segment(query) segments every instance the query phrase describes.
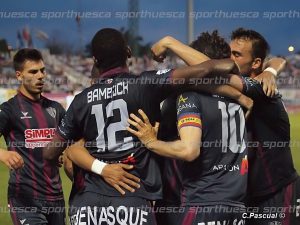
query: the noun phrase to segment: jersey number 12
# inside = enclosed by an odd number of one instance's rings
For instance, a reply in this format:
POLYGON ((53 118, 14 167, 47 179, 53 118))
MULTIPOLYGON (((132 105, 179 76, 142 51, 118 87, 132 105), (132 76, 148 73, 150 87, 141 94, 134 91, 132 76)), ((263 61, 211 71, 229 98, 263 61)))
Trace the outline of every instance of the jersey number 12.
POLYGON ((97 144, 98 152, 104 152, 107 146, 108 151, 122 151, 127 150, 134 147, 133 140, 132 136, 124 137, 122 143, 118 142, 117 143, 116 132, 121 131, 126 131, 126 127, 128 126, 128 121, 127 123, 128 116, 127 103, 122 99, 118 99, 113 101, 112 101, 104 108, 102 104, 94 105, 93 104, 91 114, 95 115, 98 133, 96 140, 97 144), (118 122, 109 123, 105 129, 106 124, 104 117, 104 109, 106 112, 106 116, 107 118, 111 117, 115 117, 114 111, 118 110, 119 112, 120 118, 118 122), (107 138, 105 139, 105 133, 107 138))

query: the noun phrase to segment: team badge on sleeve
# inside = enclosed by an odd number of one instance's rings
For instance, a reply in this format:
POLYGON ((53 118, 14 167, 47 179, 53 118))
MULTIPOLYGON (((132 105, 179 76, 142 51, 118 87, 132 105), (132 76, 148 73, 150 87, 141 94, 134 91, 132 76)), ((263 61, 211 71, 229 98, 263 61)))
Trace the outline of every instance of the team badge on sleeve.
POLYGON ((178 129, 182 129, 180 128, 187 126, 192 126, 200 128, 202 127, 202 123, 200 118, 200 114, 196 113, 184 113, 180 115, 178 119, 178 129))
POLYGON ((188 97, 184 98, 183 95, 180 95, 179 99, 178 100, 178 105, 182 104, 180 103, 185 103, 188 99, 188 97))

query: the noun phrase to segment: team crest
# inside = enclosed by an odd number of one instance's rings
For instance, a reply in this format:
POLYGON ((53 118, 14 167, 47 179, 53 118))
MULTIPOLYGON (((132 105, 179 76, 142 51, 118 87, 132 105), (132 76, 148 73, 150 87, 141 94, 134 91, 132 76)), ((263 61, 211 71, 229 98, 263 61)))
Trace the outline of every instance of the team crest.
POLYGON ((113 79, 108 79, 107 81, 106 79, 106 84, 111 84, 113 81, 113 79))
POLYGON ((48 107, 46 110, 49 114, 51 117, 55 118, 56 116, 56 109, 52 107, 48 107))

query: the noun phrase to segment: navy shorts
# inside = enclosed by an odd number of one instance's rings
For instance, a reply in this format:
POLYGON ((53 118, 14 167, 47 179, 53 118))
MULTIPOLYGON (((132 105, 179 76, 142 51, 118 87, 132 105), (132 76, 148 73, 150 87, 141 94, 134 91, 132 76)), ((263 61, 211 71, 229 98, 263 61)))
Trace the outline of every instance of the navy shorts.
POLYGON ((117 197, 105 196, 100 194, 89 192, 82 192, 74 195, 70 201, 69 216, 71 225, 87 224, 92 225, 122 225, 127 224, 150 225, 156 225, 156 222, 152 206, 150 201, 142 198, 136 197, 117 197))
POLYGON ((158 225, 215 225, 219 224, 234 225, 244 225, 245 221, 242 216, 246 209, 243 205, 235 206, 222 205, 206 206, 182 206, 166 204, 162 204, 160 201, 156 206, 155 210, 157 218, 158 225))
POLYGON ((65 204, 64 200, 50 201, 33 199, 17 198, 9 198, 8 200, 9 204, 9 208, 12 220, 14 225, 27 225, 25 224, 34 225, 65 225, 65 204))
POLYGON ((300 225, 300 176, 295 181, 286 186, 279 191, 271 195, 259 198, 254 198, 250 199, 247 205, 251 210, 253 214, 248 213, 248 217, 251 217, 246 220, 246 224, 249 225, 300 225))

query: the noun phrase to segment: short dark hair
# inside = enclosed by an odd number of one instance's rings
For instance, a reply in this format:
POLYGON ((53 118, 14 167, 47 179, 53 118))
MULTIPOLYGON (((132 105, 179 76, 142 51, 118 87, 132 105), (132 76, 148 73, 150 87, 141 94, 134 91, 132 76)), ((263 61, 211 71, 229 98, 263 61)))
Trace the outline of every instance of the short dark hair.
POLYGON ((110 28, 105 28, 98 31, 94 36, 91 43, 92 47, 92 53, 96 60, 96 66, 103 70, 107 70, 115 67, 122 66, 126 65, 127 55, 127 44, 121 32, 117 30, 110 28))
POLYGON ((231 35, 231 40, 239 39, 250 40, 252 43, 252 57, 255 58, 261 58, 263 62, 269 53, 270 49, 270 47, 268 43, 262 35, 257 32, 253 30, 241 28, 237 28, 239 29, 234 30, 231 35))
POLYGON ((224 38, 220 37, 217 30, 214 30, 211 34, 208 32, 204 32, 194 41, 189 46, 203 53, 209 57, 209 58, 214 59, 230 58, 231 53, 230 48, 230 47, 224 38))
POLYGON ((27 60, 38 61, 43 60, 42 54, 37 49, 27 48, 22 48, 24 49, 20 49, 15 55, 13 59, 13 63, 15 71, 20 71, 23 69, 24 63, 27 60))

